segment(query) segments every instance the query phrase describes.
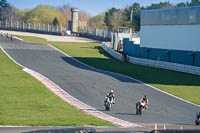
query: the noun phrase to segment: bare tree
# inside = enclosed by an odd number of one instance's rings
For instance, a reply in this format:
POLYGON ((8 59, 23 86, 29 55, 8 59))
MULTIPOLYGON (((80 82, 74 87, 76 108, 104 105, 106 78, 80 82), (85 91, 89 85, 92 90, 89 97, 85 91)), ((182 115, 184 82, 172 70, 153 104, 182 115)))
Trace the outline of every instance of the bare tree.
POLYGON ((17 9, 11 6, 10 6, 3 8, 3 10, 2 14, 3 12, 3 17, 4 21, 10 21, 8 22, 13 21, 17 21, 19 17, 18 15, 17 17, 16 11, 17 13, 17 9))
POLYGON ((102 13, 98 15, 93 17, 90 19, 90 23, 89 23, 91 27, 102 29, 107 29, 107 27, 104 21, 105 13, 102 13))
POLYGON ((64 17, 65 17, 67 26, 68 26, 68 23, 71 19, 71 6, 69 5, 65 5, 59 8, 58 9, 64 17))
POLYGON ((118 26, 120 26, 122 22, 122 11, 120 10, 118 11, 113 12, 112 16, 110 16, 109 20, 110 18, 110 21, 112 30, 117 31, 118 26))

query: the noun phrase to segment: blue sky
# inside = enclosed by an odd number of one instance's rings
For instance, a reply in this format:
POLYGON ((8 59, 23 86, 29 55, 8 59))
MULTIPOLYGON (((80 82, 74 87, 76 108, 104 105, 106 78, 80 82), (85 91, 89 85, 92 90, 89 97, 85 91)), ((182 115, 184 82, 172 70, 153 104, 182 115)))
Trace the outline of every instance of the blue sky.
POLYGON ((7 0, 7 2, 19 9, 31 9, 36 7, 36 6, 41 4, 45 5, 49 5, 55 7, 61 6, 65 4, 68 4, 73 7, 76 7, 87 12, 88 13, 93 16, 105 11, 106 9, 114 7, 117 8, 123 8, 134 3, 135 2, 140 3, 140 5, 144 6, 151 5, 151 3, 157 3, 167 1, 174 4, 181 2, 185 2, 189 1, 190 2, 192 0, 7 0))

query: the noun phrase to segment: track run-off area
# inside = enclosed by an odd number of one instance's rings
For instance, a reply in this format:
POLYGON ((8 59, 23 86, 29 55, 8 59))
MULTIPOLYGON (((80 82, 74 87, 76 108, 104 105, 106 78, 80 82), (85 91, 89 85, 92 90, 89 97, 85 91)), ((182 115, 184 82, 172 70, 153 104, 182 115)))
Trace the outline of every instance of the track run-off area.
POLYGON ((39 44, 29 43, 17 40, 10 41, 6 38, 0 38, 0 45, 4 50, 7 54, 20 64, 43 75, 52 81, 61 88, 69 94, 77 99, 90 106, 102 112, 115 117, 129 122, 138 124, 144 126, 153 123, 164 123, 168 124, 189 125, 194 125, 195 115, 196 111, 200 111, 200 107, 197 106, 178 99, 156 90, 144 84, 126 76, 121 75, 93 68, 83 64, 77 61, 48 45, 43 44, 39 44), (149 109, 144 112, 141 117, 135 114, 135 104, 143 95, 147 95, 150 101, 149 105, 149 109), (110 90, 114 90, 116 97, 116 104, 112 107, 111 111, 104 111, 104 99, 106 95, 110 90))

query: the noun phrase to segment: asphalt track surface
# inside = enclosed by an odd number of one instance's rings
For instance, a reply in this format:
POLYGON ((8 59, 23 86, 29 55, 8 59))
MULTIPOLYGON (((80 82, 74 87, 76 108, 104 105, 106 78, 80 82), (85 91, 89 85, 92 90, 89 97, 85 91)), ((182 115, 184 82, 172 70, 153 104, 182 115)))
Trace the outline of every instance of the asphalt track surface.
POLYGON ((83 102, 105 113, 110 115, 130 122, 139 123, 160 123, 183 124, 194 124, 195 114, 198 111, 200 111, 200 107, 193 105, 177 99, 171 96, 165 94, 125 76, 120 75, 91 68, 78 62, 47 45, 43 45, 24 42, 16 40, 12 41, 4 37, 0 37, 0 46, 15 60, 19 63, 28 68, 38 72, 50 79, 68 93, 83 102), (135 104, 143 95, 147 95, 150 101, 149 106, 149 110, 144 111, 141 117, 135 114, 135 104), (110 111, 104 111, 104 107, 103 103, 105 96, 111 89, 114 90, 116 97, 116 103, 110 111))

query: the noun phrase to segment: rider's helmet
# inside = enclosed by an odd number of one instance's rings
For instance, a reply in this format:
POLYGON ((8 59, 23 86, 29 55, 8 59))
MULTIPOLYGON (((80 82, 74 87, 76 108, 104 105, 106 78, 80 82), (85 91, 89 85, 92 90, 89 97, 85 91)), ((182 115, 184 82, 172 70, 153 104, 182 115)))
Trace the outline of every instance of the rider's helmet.
POLYGON ((113 94, 115 92, 112 90, 109 92, 113 94))
POLYGON ((147 96, 145 95, 144 94, 143 100, 147 100, 147 96))

